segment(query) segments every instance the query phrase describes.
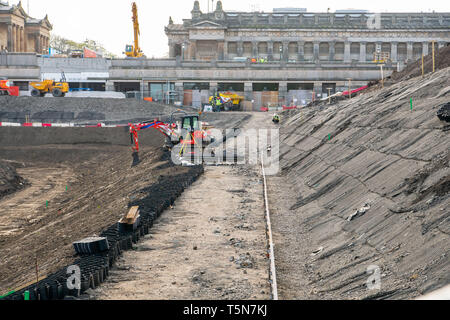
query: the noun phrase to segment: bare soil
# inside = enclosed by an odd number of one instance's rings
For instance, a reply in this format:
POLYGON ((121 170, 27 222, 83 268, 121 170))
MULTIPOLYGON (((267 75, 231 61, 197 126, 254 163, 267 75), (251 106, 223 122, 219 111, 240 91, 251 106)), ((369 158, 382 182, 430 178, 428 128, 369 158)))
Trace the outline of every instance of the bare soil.
POLYGON ((161 299, 165 300, 216 299, 268 299, 270 291, 268 280, 268 261, 265 252, 266 243, 261 181, 258 172, 251 168, 235 167, 207 167, 203 176, 188 189, 176 201, 172 209, 165 211, 155 223, 149 234, 136 246, 135 251, 125 252, 115 267, 110 272, 110 278, 99 288, 90 292, 91 299, 111 300, 124 299, 161 299))
POLYGON ((96 235, 117 221, 127 210, 130 201, 136 201, 148 194, 135 192, 156 183, 159 178, 168 175, 182 174, 188 169, 184 167, 173 167, 167 163, 171 160, 163 156, 163 151, 159 149, 147 148, 140 155, 141 165, 131 168, 132 159, 129 147, 97 145, 84 145, 60 146, 22 147, 3 147, 0 151, 1 157, 23 163, 23 168, 19 168, 19 173, 32 184, 25 189, 0 199, 0 292, 7 292, 35 279, 35 261, 37 256, 39 275, 48 275, 73 262, 75 258, 72 242, 90 236, 96 235))

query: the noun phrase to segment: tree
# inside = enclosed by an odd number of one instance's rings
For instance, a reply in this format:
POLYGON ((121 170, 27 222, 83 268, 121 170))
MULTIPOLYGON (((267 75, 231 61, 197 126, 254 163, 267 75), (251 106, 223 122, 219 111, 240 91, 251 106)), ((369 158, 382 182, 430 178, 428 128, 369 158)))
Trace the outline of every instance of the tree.
POLYGON ((110 52, 105 49, 101 44, 94 40, 86 39, 84 42, 80 43, 67 39, 57 35, 52 34, 50 41, 50 47, 56 50, 62 54, 69 55, 72 51, 77 50, 81 50, 85 47, 89 49, 93 50, 103 55, 103 57, 110 58, 117 58, 117 56, 110 52))

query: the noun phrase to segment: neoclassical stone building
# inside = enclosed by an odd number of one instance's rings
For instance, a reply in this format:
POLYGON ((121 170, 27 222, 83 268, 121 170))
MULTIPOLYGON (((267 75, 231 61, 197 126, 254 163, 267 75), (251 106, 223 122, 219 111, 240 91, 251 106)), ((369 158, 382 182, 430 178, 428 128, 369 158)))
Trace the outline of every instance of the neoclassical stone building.
POLYGON ((22 7, 21 1, 16 5, 10 5, 0 0, 0 51, 17 52, 34 52, 40 54, 48 53, 50 34, 52 27, 47 16, 42 19, 35 19, 29 16, 22 7))
POLYGON ((431 51, 431 41, 436 41, 436 47, 441 47, 450 41, 450 13, 390 13, 372 14, 362 10, 345 10, 332 13, 310 13, 303 9, 278 9, 271 13, 253 12, 227 12, 223 10, 222 1, 218 1, 214 12, 202 13, 199 2, 195 0, 191 19, 184 19, 182 24, 174 24, 171 18, 165 30, 169 40, 169 54, 172 59, 180 55, 182 60, 231 60, 235 57, 266 58, 270 61, 278 60, 295 63, 319 63, 328 61, 349 63, 354 62, 360 63, 373 62, 375 51, 387 53, 391 62, 403 64, 409 60, 416 59, 431 51))

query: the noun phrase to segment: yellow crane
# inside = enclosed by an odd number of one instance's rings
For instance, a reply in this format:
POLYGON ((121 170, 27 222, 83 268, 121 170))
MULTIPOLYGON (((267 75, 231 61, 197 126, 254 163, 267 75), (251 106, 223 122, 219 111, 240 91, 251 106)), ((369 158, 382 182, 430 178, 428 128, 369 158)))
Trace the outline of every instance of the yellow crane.
POLYGON ((134 46, 132 45, 126 45, 125 52, 126 56, 130 58, 139 58, 143 57, 143 53, 139 46, 139 39, 140 33, 138 17, 138 13, 137 6, 135 2, 133 2, 132 5, 132 12, 133 16, 132 16, 134 32, 134 46))

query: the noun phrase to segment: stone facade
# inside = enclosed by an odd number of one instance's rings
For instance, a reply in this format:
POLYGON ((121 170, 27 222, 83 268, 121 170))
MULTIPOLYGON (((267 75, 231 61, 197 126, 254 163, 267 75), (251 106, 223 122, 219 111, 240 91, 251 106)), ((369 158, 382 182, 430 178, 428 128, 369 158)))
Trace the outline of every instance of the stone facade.
POLYGON ((30 17, 22 7, 21 2, 16 5, 10 5, 6 3, 0 2, 0 52, 8 51, 9 52, 32 52, 40 54, 44 54, 48 53, 50 37, 50 32, 52 28, 47 16, 42 19, 35 19, 30 17))
POLYGON ((223 10, 221 1, 217 1, 217 6, 214 12, 204 14, 200 9, 199 1, 195 1, 191 19, 184 19, 182 24, 174 24, 171 18, 165 30, 169 40, 169 57, 174 58, 179 57, 183 60, 231 60, 236 57, 264 58, 270 61, 277 61, 317 63, 324 61, 342 62, 346 63, 357 62, 361 63, 372 62, 376 51, 388 53, 391 62, 403 64, 418 58, 431 50, 431 41, 436 41, 436 47, 441 47, 450 42, 450 13, 389 13, 373 14, 361 11, 338 13, 279 12, 269 13, 245 12, 227 12, 223 10))

